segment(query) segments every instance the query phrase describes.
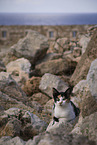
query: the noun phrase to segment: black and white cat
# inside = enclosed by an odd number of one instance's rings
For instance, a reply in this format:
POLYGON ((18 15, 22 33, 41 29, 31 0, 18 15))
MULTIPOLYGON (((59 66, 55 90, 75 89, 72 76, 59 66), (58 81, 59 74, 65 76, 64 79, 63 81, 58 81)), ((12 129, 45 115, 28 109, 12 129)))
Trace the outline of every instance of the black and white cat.
POLYGON ((64 121, 68 122, 74 120, 79 114, 80 113, 79 108, 78 109, 70 99, 70 94, 71 96, 72 90, 73 88, 71 87, 69 88, 64 92, 60 92, 54 88, 53 89, 53 100, 54 98, 53 112, 52 117, 53 115, 53 119, 52 123, 49 124, 51 125, 49 125, 47 130, 49 130, 49 128, 51 128, 60 122, 63 122, 61 121, 66 122, 64 121))

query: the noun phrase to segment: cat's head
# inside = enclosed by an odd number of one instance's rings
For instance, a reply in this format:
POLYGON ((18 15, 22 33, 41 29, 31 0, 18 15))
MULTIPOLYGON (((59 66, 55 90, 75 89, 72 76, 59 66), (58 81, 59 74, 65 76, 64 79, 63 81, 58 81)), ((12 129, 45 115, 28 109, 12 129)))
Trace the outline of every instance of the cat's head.
POLYGON ((65 92, 59 92, 57 89, 53 88, 53 94, 54 102, 60 105, 64 104, 65 102, 69 103, 70 101, 70 96, 72 92, 73 88, 74 87, 72 87, 68 88, 65 92))

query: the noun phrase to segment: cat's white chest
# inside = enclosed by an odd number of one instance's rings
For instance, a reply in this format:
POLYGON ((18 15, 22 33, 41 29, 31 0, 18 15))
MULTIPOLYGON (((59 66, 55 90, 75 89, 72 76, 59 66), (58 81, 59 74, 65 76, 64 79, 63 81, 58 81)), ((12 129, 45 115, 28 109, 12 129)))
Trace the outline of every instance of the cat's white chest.
POLYGON ((66 104, 61 106, 57 104, 55 104, 54 115, 55 117, 60 118, 66 118, 66 120, 71 120, 75 118, 75 114, 72 106, 71 107, 71 103, 64 103, 66 104))

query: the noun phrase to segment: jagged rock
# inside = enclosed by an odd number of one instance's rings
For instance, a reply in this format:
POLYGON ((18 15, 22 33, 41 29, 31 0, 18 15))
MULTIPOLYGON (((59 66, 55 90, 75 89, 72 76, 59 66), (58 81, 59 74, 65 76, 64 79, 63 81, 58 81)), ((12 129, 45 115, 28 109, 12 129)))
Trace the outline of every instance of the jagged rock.
POLYGON ((39 91, 40 78, 41 79, 40 77, 33 77, 26 81, 27 82, 23 85, 25 86, 22 86, 22 90, 29 96, 33 95, 34 93, 38 93, 39 91))
POLYGON ((90 42, 89 42, 85 52, 82 56, 80 61, 79 61, 75 70, 70 80, 70 83, 73 85, 75 85, 80 81, 84 79, 86 79, 90 66, 92 61, 96 59, 97 57, 97 28, 93 33, 92 37, 91 38, 90 42))
POLYGON ((38 134, 43 131, 45 131, 45 130, 47 126, 47 124, 34 114, 29 112, 30 111, 24 110, 22 110, 18 108, 11 108, 7 110, 2 113, 2 116, 0 116, 0 130, 2 130, 2 133, 1 131, 0 136, 7 135, 7 136, 11 136, 13 137, 18 135, 19 136, 23 138, 25 139, 23 140, 26 140, 33 137, 34 135, 38 134), (25 131, 29 131, 29 135, 27 132, 25 131))
POLYGON ((55 46, 53 46, 55 51, 59 53, 63 53, 66 49, 66 43, 68 39, 65 37, 63 38, 61 38, 57 39, 57 40, 54 45, 55 46))
POLYGON ((88 116, 97 111, 97 104, 95 100, 91 94, 89 88, 89 86, 87 80, 83 80, 81 81, 73 88, 73 92, 76 97, 73 98, 72 96, 72 100, 76 105, 77 103, 77 105, 80 109, 81 110, 81 114, 83 117, 88 116))
POLYGON ((89 85, 89 88, 93 97, 95 97, 95 98, 97 102, 97 59, 95 59, 91 64, 87 77, 87 81, 89 85))
POLYGON ((81 122, 77 122, 79 123, 77 124, 76 125, 72 131, 73 135, 75 133, 86 136, 87 137, 91 140, 93 140, 97 142, 97 112, 96 112, 92 114, 91 115, 84 118, 83 118, 81 122))
POLYGON ((12 138, 8 136, 5 136, 0 139, 0 144, 3 145, 14 145, 12 144, 21 145, 25 145, 26 143, 26 142, 22 140, 22 139, 17 136, 17 137, 12 138))
POLYGON ((3 62, 1 60, 0 63, 0 72, 5 71, 6 71, 6 68, 3 62))
POLYGON ((17 83, 19 78, 19 81, 22 81, 24 78, 25 82, 29 77, 30 69, 31 65, 29 61, 27 59, 21 58, 14 61, 11 61, 11 62, 7 64, 6 69, 7 67, 7 72, 11 74, 14 79, 16 80, 17 83))
POLYGON ((82 54, 85 52, 89 42, 90 42, 91 38, 91 36, 87 35, 82 35, 79 41, 79 43, 82 48, 82 54))
POLYGON ((5 94, 12 98, 17 100, 18 101, 24 102, 24 104, 27 100, 27 96, 26 95, 22 90, 11 76, 9 73, 4 72, 0 72, 0 91, 5 94))
POLYGON ((42 59, 45 55, 49 47, 47 38, 44 36, 35 31, 30 31, 26 37, 22 39, 19 40, 17 44, 13 45, 9 51, 6 55, 6 56, 3 60, 5 64, 10 63, 8 62, 18 59, 16 58, 21 58, 23 57, 27 59, 32 63, 30 64, 34 64, 38 61, 42 59))
POLYGON ((16 136, 20 136, 21 126, 21 121, 19 121, 19 120, 15 118, 16 119, 13 119, 9 121, 8 122, 5 127, 3 131, 2 132, 2 136, 9 136, 13 137, 16 136))
POLYGON ((43 92, 47 94, 48 96, 52 97, 52 88, 54 87, 60 91, 64 91, 68 88, 68 84, 67 84, 57 76, 55 75, 49 74, 51 73, 47 73, 43 75, 40 82, 39 89, 43 92))
POLYGON ((53 60, 62 58, 62 54, 60 53, 47 53, 43 59, 42 60, 38 60, 40 61, 36 63, 38 64, 49 61, 49 60, 53 60))
POLYGON ((36 93, 32 95, 33 96, 29 98, 29 101, 36 101, 42 105, 46 104, 49 100, 49 97, 44 94, 40 93, 36 93))
POLYGON ((61 74, 67 75, 71 75, 73 73, 76 66, 76 62, 75 62, 68 58, 67 60, 67 58, 61 59, 62 58, 58 59, 52 60, 45 62, 41 63, 37 65, 36 65, 35 69, 39 71, 39 75, 41 75, 41 76, 45 74, 45 73, 49 73, 57 75, 63 75, 61 74))

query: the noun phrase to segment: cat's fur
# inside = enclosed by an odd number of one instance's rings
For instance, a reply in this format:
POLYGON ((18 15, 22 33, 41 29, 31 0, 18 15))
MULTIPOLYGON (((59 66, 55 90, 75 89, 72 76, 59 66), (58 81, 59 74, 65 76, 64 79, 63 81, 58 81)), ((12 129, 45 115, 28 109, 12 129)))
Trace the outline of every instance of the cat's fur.
POLYGON ((60 118, 64 118, 66 121, 70 121, 74 119, 75 119, 76 116, 78 116, 80 111, 79 110, 70 99, 70 94, 71 96, 72 90, 74 88, 68 88, 65 92, 61 92, 57 91, 54 87, 53 90, 53 96, 54 100, 53 113, 53 125, 55 122, 59 122, 60 118))

